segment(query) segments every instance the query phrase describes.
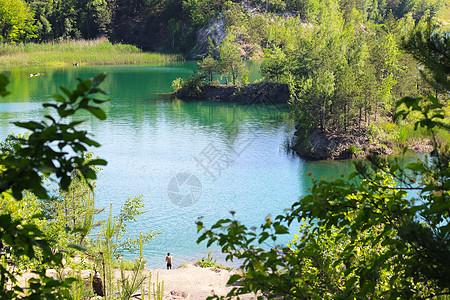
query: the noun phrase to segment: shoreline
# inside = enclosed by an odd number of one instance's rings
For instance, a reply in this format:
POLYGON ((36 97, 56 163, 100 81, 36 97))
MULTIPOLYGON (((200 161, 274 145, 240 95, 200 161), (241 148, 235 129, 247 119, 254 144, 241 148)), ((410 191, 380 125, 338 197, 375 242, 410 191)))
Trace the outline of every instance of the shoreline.
MULTIPOLYGON (((369 127, 351 128, 346 132, 331 130, 320 130, 320 128, 313 128, 302 130, 300 125, 291 140, 286 143, 286 149, 294 153, 303 159, 312 161, 325 160, 345 160, 365 157, 370 154, 383 155, 395 155, 400 153, 404 147, 418 153, 428 153, 432 151, 432 147, 430 143, 430 137, 420 135, 402 140, 398 140, 388 132, 381 130, 379 134, 371 135, 369 127)), ((279 83, 262 82, 253 84, 233 85, 225 85, 203 84, 195 88, 189 85, 182 87, 173 94, 178 98, 184 101, 216 101, 226 103, 234 103, 250 105, 289 105, 290 93, 288 85, 279 83)), ((393 131, 399 134, 406 129, 398 127, 393 131)), ((390 121, 380 124, 390 124, 390 121)))
POLYGON ((196 100, 218 101, 226 103, 260 104, 269 105, 288 104, 289 98, 289 89, 288 84, 264 82, 260 83, 256 83, 237 85, 222 85, 207 84, 200 86, 198 91, 192 91, 187 88, 182 88, 173 93, 176 97, 182 100, 196 100))
POLYGON ((345 133, 322 131, 317 128, 305 134, 305 133, 298 131, 294 134, 294 139, 292 144, 288 145, 288 149, 292 151, 301 158, 312 161, 323 160, 341 160, 363 158, 371 154, 388 156, 400 154, 405 146, 410 150, 416 153, 429 153, 433 150, 429 139, 424 138, 421 140, 412 140, 406 145, 392 141, 383 141, 378 138, 370 138, 366 129, 352 130, 351 132, 345 133))
MULTIPOLYGON (((240 272, 239 270, 232 270, 208 268, 203 268, 191 263, 183 263, 180 267, 170 270, 162 269, 158 268, 154 269, 150 269, 144 268, 143 272, 147 277, 150 272, 152 286, 158 278, 159 283, 164 282, 164 295, 163 299, 167 300, 174 299, 191 299, 204 299, 215 294, 219 296, 225 296, 231 289, 236 288, 236 284, 230 285, 226 285, 231 276, 240 272)), ((33 277, 31 271, 26 271, 21 277, 17 278, 22 285, 33 277)), ((91 270, 80 270, 79 273, 83 279, 89 279, 93 271, 91 270)), ((143 289, 145 294, 148 295, 149 289, 149 278, 143 281, 143 289)), ((245 300, 256 299, 256 295, 248 294, 239 298, 245 300)), ((50 268, 47 272, 48 276, 57 277, 57 271, 50 268)), ((120 269, 115 269, 114 276, 116 280, 120 278, 120 269)), ((69 276, 73 276, 73 269, 65 269, 65 273, 69 276)), ((132 271, 125 271, 126 276, 130 276, 132 271)), ((140 295, 140 288, 134 293, 140 295)), ((153 285, 150 290, 153 295, 153 285)))

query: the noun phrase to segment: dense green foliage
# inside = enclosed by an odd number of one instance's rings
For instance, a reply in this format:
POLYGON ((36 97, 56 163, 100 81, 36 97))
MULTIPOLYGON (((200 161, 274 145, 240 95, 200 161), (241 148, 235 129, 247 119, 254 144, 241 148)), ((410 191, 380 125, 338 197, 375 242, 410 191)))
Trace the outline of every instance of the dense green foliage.
MULTIPOLYGON (((226 18, 226 31, 231 30, 230 26, 246 27, 242 33, 255 43, 265 29, 267 20, 264 14, 271 15, 269 19, 279 14, 289 12, 308 22, 314 22, 319 19, 322 12, 320 1, 288 0, 250 0, 244 1, 242 7, 239 1, 213 0, 135 0, 131 1, 117 0, 85 0, 81 1, 67 0, 56 1, 46 0, 16 0, 0 2, 0 39, 4 41, 21 42, 30 40, 42 42, 65 39, 93 39, 105 36, 114 42, 131 43, 146 49, 163 49, 174 51, 188 52, 195 47, 197 30, 207 25, 220 15, 226 18)), ((444 4, 444 0, 366 1, 346 1, 339 1, 339 6, 345 18, 351 15, 354 8, 360 11, 363 20, 380 24, 391 18, 399 19, 410 13, 417 20, 429 12, 432 16, 436 15, 444 4)))
MULTIPOLYGON (((230 284, 240 280, 240 286, 229 293, 228 297, 259 291, 270 297, 280 296, 290 299, 370 299, 374 298, 393 299, 426 299, 450 294, 450 258, 450 154, 448 140, 442 143, 433 138, 433 152, 423 159, 407 164, 400 159, 390 160, 372 156, 366 161, 355 164, 356 172, 338 179, 313 179, 313 185, 308 194, 292 205, 290 210, 274 218, 268 216, 260 228, 249 228, 233 218, 221 219, 208 230, 201 221, 196 223, 201 234, 197 242, 207 240, 209 245, 217 243, 230 260, 241 259, 243 274, 230 277, 230 284), (300 233, 286 245, 278 242, 281 235, 289 234, 289 225, 300 223, 300 233)), ((408 42, 412 54, 424 64, 428 82, 433 86, 438 86, 445 97, 449 91, 448 87, 448 36, 422 31, 420 25, 408 42)), ((436 129, 450 130, 446 107, 447 103, 430 94, 426 97, 406 97, 396 102, 397 111, 393 120, 405 119, 416 113, 415 128, 426 128, 434 138, 436 129)))
POLYGON ((214 75, 218 75, 219 78, 224 78, 227 85, 231 77, 231 84, 235 84, 239 82, 246 82, 247 69, 241 56, 238 44, 233 36, 234 35, 228 35, 222 42, 221 46, 217 48, 218 58, 216 61, 211 55, 205 56, 202 60, 198 62, 198 76, 202 78, 204 77, 208 83, 213 83, 214 75))
MULTIPOLYGON (((225 78, 228 84, 229 75, 233 84, 243 75, 245 83, 245 72, 240 62, 242 57, 251 58, 265 56, 261 71, 264 80, 289 84, 291 93, 291 105, 297 129, 294 145, 301 141, 309 141, 305 138, 313 129, 320 128, 322 132, 356 133, 370 136, 372 142, 382 147, 408 146, 430 137, 425 130, 413 132, 411 120, 392 122, 391 117, 394 112, 396 100, 407 95, 416 96, 438 89, 425 81, 419 79, 425 75, 412 54, 404 50, 404 43, 414 27, 436 31, 439 25, 433 17, 441 4, 436 2, 423 11, 424 6, 410 3, 402 9, 394 10, 399 4, 356 3, 352 6, 344 1, 323 0, 304 3, 305 7, 295 7, 294 2, 273 1, 260 3, 255 0, 244 5, 231 2, 223 4, 222 13, 216 20, 216 25, 223 21, 226 34, 222 40, 209 36, 205 43, 207 55, 199 63, 199 72, 205 76, 207 82, 214 82, 214 78, 225 78), (265 12, 274 4, 285 8, 274 11, 285 12, 290 9, 295 14, 285 15, 265 12), (254 6, 248 9, 247 4, 254 6)), ((449 137, 447 133, 440 131, 436 134, 442 139, 449 137)), ((448 96, 441 93, 437 97, 443 100, 448 96)), ((442 53, 443 58, 448 53, 442 53)))
POLYGON ((27 40, 35 37, 34 32, 35 30, 33 22, 33 15, 30 10, 26 3, 20 0, 16 0, 12 1, 8 0, 2 0, 0 3, 0 41, 14 42, 20 40, 27 40))
POLYGON ((218 263, 217 262, 217 257, 211 254, 211 251, 208 251, 206 257, 204 257, 196 262, 195 265, 204 268, 210 268, 214 270, 218 269, 222 269, 231 270, 232 268, 224 266, 218 263))

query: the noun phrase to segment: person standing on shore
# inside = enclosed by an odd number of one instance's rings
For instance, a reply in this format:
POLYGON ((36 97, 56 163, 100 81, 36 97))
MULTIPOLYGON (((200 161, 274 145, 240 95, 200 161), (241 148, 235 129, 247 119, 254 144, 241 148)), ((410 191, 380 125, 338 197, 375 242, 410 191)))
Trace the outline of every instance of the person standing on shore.
POLYGON ((166 261, 167 263, 167 270, 172 269, 172 256, 170 256, 170 253, 167 253, 166 261))

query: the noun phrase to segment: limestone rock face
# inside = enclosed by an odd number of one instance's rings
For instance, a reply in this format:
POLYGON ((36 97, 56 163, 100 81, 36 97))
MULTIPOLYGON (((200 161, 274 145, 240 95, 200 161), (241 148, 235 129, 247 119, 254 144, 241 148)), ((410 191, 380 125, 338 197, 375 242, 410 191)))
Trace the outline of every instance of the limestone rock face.
POLYGON ((195 47, 192 52, 194 57, 199 56, 204 56, 207 52, 207 42, 209 37, 216 45, 220 45, 225 37, 226 33, 225 24, 225 19, 221 12, 218 17, 212 19, 208 25, 201 29, 197 33, 197 42, 195 47))

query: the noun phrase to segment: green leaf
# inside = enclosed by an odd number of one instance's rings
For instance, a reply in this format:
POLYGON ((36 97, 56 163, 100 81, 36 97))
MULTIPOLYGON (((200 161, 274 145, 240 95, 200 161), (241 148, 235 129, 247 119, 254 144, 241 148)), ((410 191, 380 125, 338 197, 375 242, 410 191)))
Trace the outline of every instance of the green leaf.
POLYGON ((85 165, 100 165, 105 166, 107 165, 107 161, 103 159, 95 159, 90 161, 85 165))
POLYGON ((97 87, 99 84, 103 82, 106 77, 106 73, 102 73, 96 76, 92 79, 92 85, 93 87, 97 87))
POLYGON ((425 170, 422 164, 418 163, 411 163, 409 164, 404 168, 409 169, 415 171, 421 172, 425 172, 425 170))
POLYGON ((62 92, 70 99, 72 99, 72 94, 69 90, 62 86, 59 87, 62 92))
POLYGON ((69 285, 73 283, 78 281, 78 279, 71 277, 64 279, 64 284, 69 285))
POLYGON ((233 275, 229 278, 229 279, 227 283, 227 285, 231 285, 233 284, 242 278, 242 276, 237 274, 233 275))
POLYGON ((83 140, 83 142, 90 146, 98 147, 102 146, 99 143, 90 139, 85 137, 83 140))
POLYGON ((58 94, 54 94, 53 96, 52 94, 52 98, 56 100, 55 101, 63 103, 67 102, 66 101, 66 99, 62 96, 58 94))
POLYGON ((13 122, 13 124, 19 127, 31 130, 31 131, 35 131, 37 129, 44 129, 45 127, 41 124, 37 122, 33 121, 28 121, 30 122, 13 122))
POLYGON ((89 91, 92 85, 92 81, 90 80, 83 80, 79 78, 76 79, 79 80, 80 83, 77 86, 77 90, 80 94, 80 96, 84 94, 85 92, 89 91))
POLYGON ((105 120, 106 119, 106 115, 104 111, 98 107, 88 106, 84 109, 87 109, 88 111, 99 119, 101 120, 105 120))
POLYGON ((288 234, 289 232, 288 228, 286 226, 279 224, 275 224, 273 225, 275 229, 275 234, 288 234))

